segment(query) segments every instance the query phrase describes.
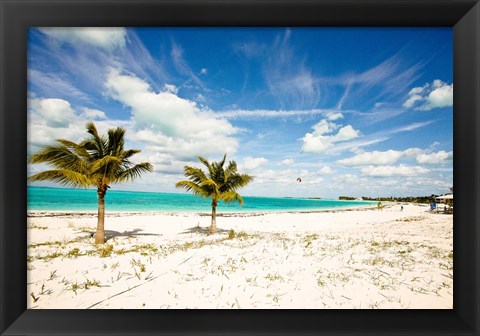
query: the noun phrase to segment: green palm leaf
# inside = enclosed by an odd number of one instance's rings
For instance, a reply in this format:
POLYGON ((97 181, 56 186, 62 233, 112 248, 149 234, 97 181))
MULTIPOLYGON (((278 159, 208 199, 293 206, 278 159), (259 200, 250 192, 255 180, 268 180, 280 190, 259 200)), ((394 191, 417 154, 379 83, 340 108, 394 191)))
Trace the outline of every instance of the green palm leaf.
POLYGON ((152 172, 153 170, 153 165, 147 162, 143 162, 143 163, 138 164, 128 169, 119 171, 117 175, 115 177, 115 181, 118 182, 124 182, 131 181, 135 179, 140 177, 144 172, 152 172))
POLYGON ((84 174, 69 170, 50 170, 42 172, 29 176, 28 180, 32 182, 50 180, 59 183, 63 185, 75 187, 88 187, 95 183, 91 180, 88 176, 84 174))
POLYGON ((118 157, 109 155, 107 155, 103 157, 96 160, 91 163, 90 170, 92 174, 104 174, 110 176, 111 171, 114 165, 118 165, 122 162, 121 161, 118 157), (113 165, 110 168, 109 165, 113 165))
POLYGON ((229 191, 222 194, 221 198, 224 202, 229 203, 233 203, 237 202, 241 205, 245 204, 243 199, 238 193, 233 191, 229 191))
POLYGON ((191 191, 194 194, 201 197, 208 198, 211 196, 209 192, 203 188, 196 184, 190 181, 179 181, 181 182, 177 182, 175 186, 178 188, 183 188, 187 190, 187 191, 191 191))

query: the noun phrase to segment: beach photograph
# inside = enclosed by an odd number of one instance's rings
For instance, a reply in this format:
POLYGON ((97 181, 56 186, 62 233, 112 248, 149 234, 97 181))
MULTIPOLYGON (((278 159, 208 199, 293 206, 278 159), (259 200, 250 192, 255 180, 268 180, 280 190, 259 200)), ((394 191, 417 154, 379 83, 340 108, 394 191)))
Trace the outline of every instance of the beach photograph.
POLYGON ((453 28, 239 28, 29 27, 27 38, 27 120, 27 299, 27 309, 453 309, 453 28))

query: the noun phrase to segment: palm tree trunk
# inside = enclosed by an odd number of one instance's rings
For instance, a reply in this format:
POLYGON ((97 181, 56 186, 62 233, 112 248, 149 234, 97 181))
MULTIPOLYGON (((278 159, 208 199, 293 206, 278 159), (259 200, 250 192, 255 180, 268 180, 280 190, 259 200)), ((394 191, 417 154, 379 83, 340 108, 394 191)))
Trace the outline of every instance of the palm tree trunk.
POLYGON ((216 200, 212 200, 212 214, 211 225, 209 229, 209 233, 212 234, 216 233, 217 232, 216 219, 216 210, 217 202, 216 200))
POLYGON ((104 221, 105 215, 105 196, 106 192, 105 188, 101 188, 99 187, 97 191, 98 199, 98 211, 97 228, 95 236, 95 244, 101 244, 105 243, 104 221))

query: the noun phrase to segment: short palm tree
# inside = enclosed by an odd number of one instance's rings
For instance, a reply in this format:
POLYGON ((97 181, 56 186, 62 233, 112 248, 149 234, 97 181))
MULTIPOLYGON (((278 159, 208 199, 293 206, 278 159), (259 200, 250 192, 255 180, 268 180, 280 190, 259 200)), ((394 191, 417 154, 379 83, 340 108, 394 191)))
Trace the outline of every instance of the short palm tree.
POLYGON ((124 137, 126 130, 120 127, 109 129, 107 136, 100 136, 93 122, 88 122, 85 127, 90 136, 78 144, 69 140, 61 139, 56 140, 57 144, 46 146, 28 159, 28 163, 48 163, 56 169, 41 172, 28 177, 28 181, 36 181, 51 180, 64 185, 87 188, 93 186, 97 188, 98 202, 98 218, 95 239, 96 244, 105 242, 104 224, 105 210, 105 195, 111 183, 118 183, 133 180, 145 172, 152 172, 153 166, 147 162, 134 164, 128 159, 141 151, 136 149, 124 150, 124 137))
POLYGON ((229 203, 239 202, 240 206, 244 204, 242 197, 237 192, 238 189, 245 186, 253 180, 253 176, 237 173, 237 165, 235 161, 230 161, 226 168, 224 168, 226 157, 226 153, 220 162, 209 162, 202 157, 198 157, 201 163, 207 168, 208 173, 199 168, 187 166, 184 167, 184 175, 190 179, 176 183, 176 188, 183 188, 198 196, 205 198, 212 198, 212 212, 211 225, 208 231, 212 234, 217 232, 216 221, 216 209, 217 205, 220 200, 229 203))

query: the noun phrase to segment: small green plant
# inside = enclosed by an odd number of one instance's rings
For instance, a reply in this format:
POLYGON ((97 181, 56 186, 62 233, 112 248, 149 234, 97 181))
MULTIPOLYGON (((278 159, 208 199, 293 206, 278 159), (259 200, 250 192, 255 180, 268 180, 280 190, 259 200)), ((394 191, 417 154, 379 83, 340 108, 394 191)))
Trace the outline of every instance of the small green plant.
POLYGON ((80 287, 77 282, 73 283, 72 283, 70 287, 71 290, 76 294, 77 294, 77 292, 80 288, 80 287))
POLYGON ((273 298, 271 299, 276 303, 280 302, 279 301, 279 295, 277 294, 271 295, 273 294, 267 294, 268 299, 269 298, 273 298))
POLYGON ((232 229, 230 229, 228 233, 228 239, 230 240, 235 238, 235 231, 232 229))
POLYGON ((75 258, 79 256, 79 250, 80 252, 79 248, 75 247, 77 248, 74 248, 67 253, 67 257, 73 257, 75 258))
POLYGON ((271 281, 273 281, 278 280, 283 282, 284 279, 283 278, 280 274, 271 274, 269 273, 265 278, 271 281))
POLYGON ((111 256, 114 247, 111 244, 107 244, 98 248, 98 252, 101 258, 103 258, 111 256))
POLYGON ((54 259, 58 257, 62 256, 62 254, 56 251, 56 252, 42 256, 37 256, 36 259, 41 260, 48 261, 52 259, 54 259))
POLYGON ((89 289, 91 287, 101 287, 100 282, 97 280, 92 280, 86 279, 86 282, 83 283, 83 288, 85 289, 89 289))
POLYGON ((245 238, 245 239, 249 238, 249 235, 245 232, 242 231, 242 232, 237 233, 236 236, 238 238, 245 238))
POLYGON ((45 246, 51 246, 58 245, 58 246, 62 245, 62 242, 58 241, 55 241, 51 242, 45 242, 41 243, 31 244, 26 247, 31 248, 33 248, 45 246))
POLYGON ((48 229, 48 227, 36 225, 37 224, 31 224, 26 227, 29 229, 37 229, 44 230, 48 229))

